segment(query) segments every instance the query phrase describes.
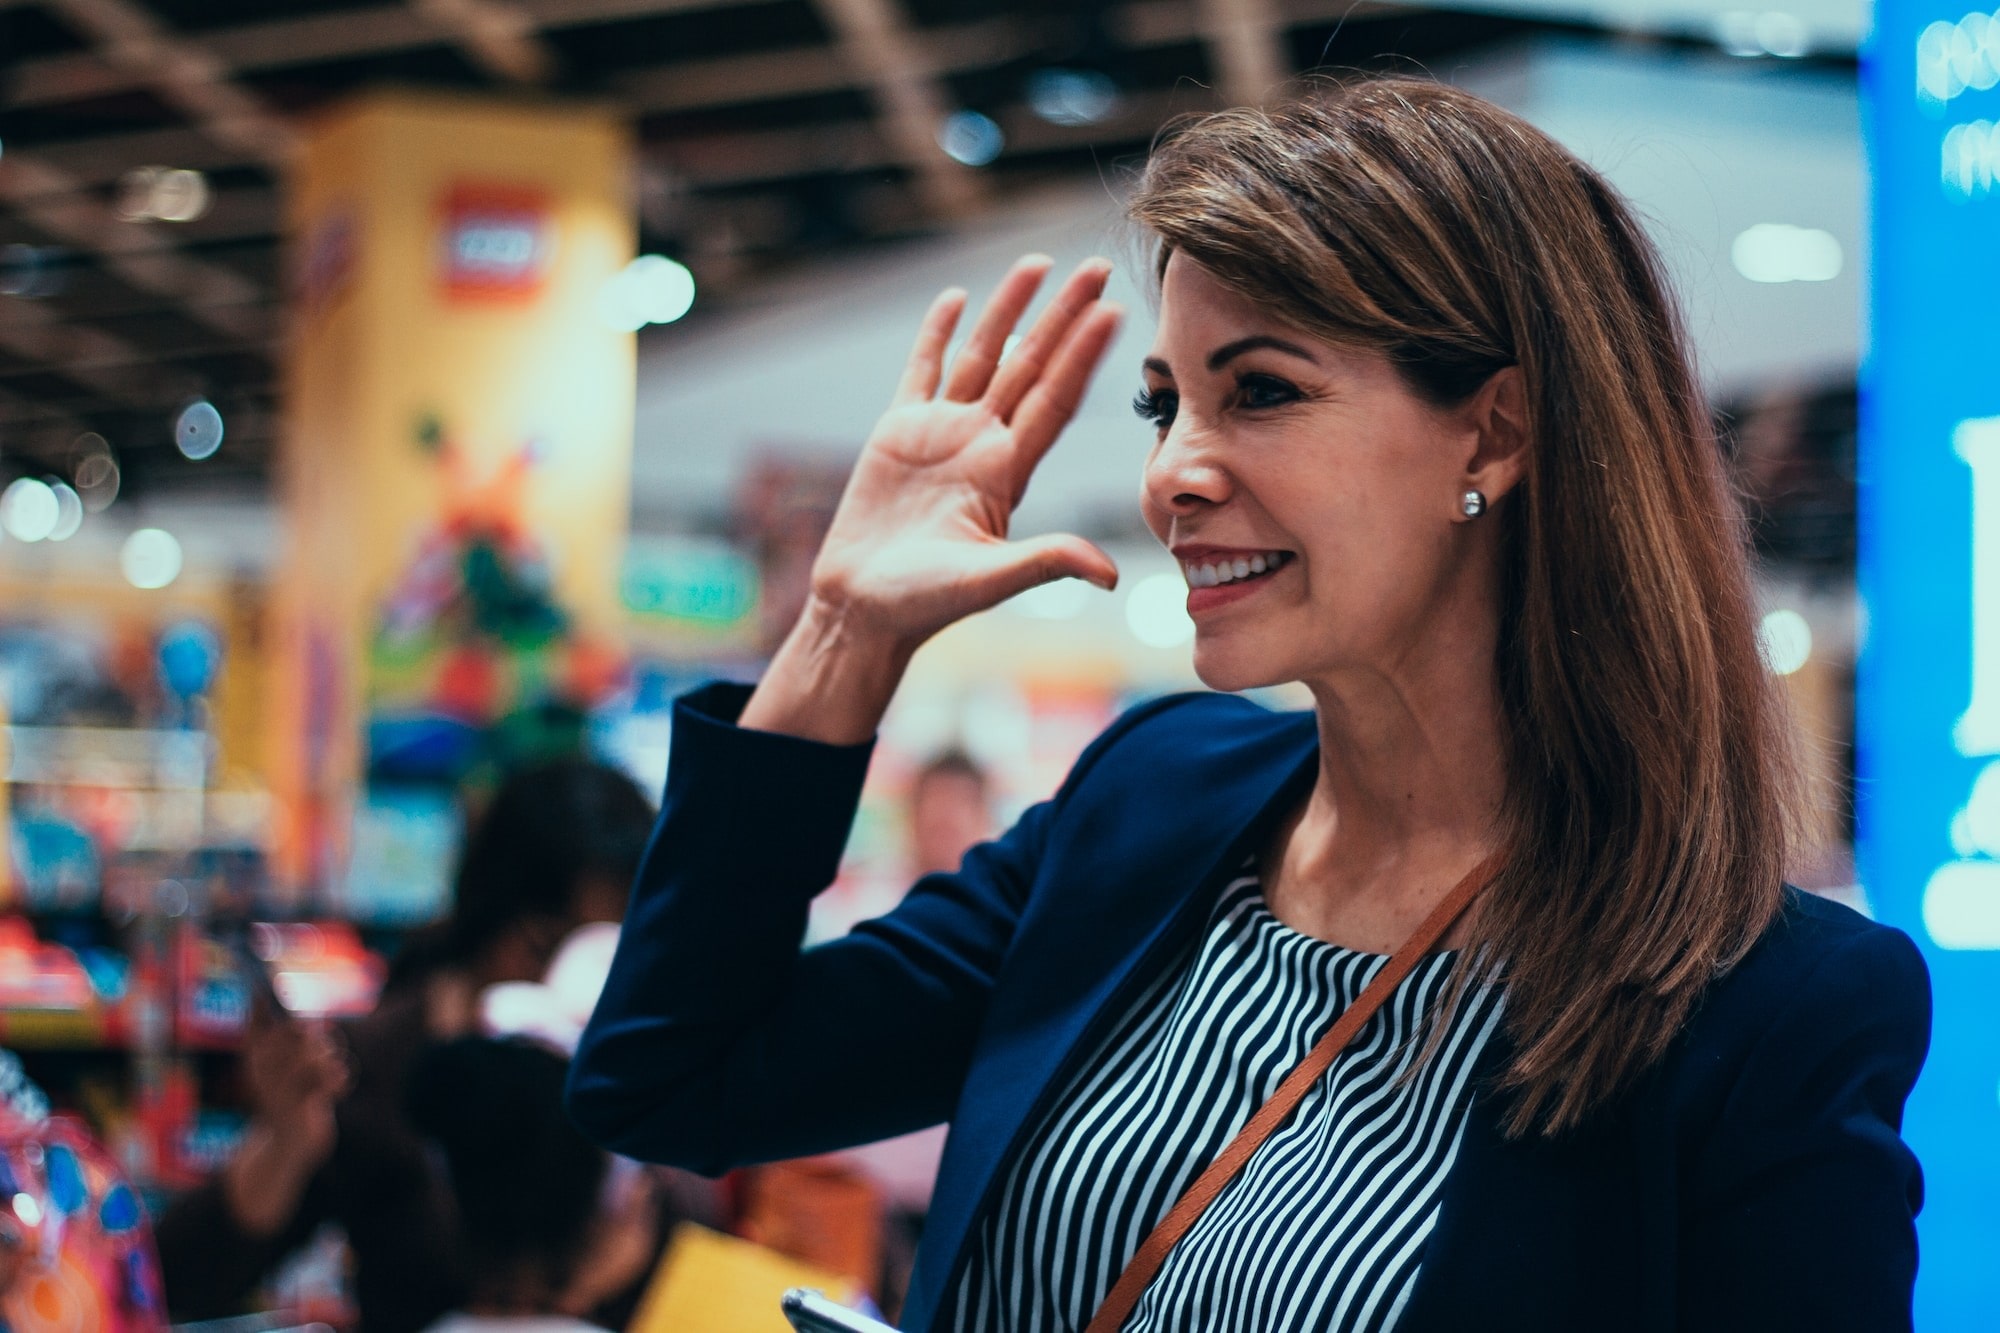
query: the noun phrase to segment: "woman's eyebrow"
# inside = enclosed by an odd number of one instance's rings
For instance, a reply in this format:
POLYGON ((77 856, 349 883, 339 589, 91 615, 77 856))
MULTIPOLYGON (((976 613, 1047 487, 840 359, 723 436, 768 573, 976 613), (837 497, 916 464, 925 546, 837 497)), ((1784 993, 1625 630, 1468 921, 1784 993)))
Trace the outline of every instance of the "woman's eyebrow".
POLYGON ((1142 361, 1142 369, 1149 371, 1163 378, 1173 379, 1172 371, 1163 359, 1149 356, 1142 361))
POLYGON ((1309 350, 1297 344, 1269 335, 1251 335, 1225 344, 1210 353, 1206 363, 1209 372, 1216 371, 1233 359, 1250 351, 1261 349, 1270 349, 1294 356, 1316 365, 1316 359, 1309 350))

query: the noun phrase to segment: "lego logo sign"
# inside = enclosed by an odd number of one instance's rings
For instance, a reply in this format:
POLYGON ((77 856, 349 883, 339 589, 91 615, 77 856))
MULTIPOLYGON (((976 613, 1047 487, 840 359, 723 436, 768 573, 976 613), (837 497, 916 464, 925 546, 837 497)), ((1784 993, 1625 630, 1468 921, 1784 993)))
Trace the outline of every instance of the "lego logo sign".
POLYGON ((448 300, 521 300, 537 295, 546 279, 555 244, 547 197, 530 188, 455 185, 444 197, 440 260, 442 285, 448 300))

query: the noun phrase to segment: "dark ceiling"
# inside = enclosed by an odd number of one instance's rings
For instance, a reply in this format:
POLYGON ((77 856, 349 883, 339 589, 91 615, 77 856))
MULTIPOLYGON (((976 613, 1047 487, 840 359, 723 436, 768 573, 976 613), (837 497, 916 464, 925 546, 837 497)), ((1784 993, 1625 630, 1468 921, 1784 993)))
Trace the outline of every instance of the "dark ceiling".
POLYGON ((469 88, 519 98, 582 97, 622 107, 638 128, 642 158, 638 195, 643 245, 679 255, 698 272, 706 305, 723 304, 745 279, 801 256, 938 229, 1043 176, 1107 169, 1137 154, 1169 115, 1249 97, 1305 69, 1413 64, 1444 73, 1461 54, 1550 25, 1351 0, 413 0, 0 0, 0 475, 67 471, 81 432, 102 434, 121 458, 128 493, 195 480, 261 482, 274 451, 280 314, 280 174, 300 117, 364 86, 469 88), (148 164, 207 172, 211 205, 193 222, 127 221, 118 213, 121 179, 148 164), (1116 84, 1116 106, 1096 123, 1059 125, 1030 107, 1031 76, 1051 68, 1094 71, 1116 84), (947 158, 934 138, 942 117, 964 109, 990 116, 1006 135, 1001 156, 977 170, 947 158), (230 427, 224 449, 203 464, 182 459, 170 439, 174 414, 202 395, 217 403, 230 427))

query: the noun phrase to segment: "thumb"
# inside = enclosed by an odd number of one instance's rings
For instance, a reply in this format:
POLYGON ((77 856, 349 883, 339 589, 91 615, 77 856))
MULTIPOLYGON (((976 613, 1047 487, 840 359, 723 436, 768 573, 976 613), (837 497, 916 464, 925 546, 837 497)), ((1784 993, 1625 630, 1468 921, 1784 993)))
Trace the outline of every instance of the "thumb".
POLYGON ((1051 534, 1009 543, 1003 548, 1007 558, 992 574, 992 590, 996 603, 1038 586, 1066 577, 1076 577, 1108 591, 1116 587, 1119 575, 1115 562, 1101 548, 1073 534, 1051 534))

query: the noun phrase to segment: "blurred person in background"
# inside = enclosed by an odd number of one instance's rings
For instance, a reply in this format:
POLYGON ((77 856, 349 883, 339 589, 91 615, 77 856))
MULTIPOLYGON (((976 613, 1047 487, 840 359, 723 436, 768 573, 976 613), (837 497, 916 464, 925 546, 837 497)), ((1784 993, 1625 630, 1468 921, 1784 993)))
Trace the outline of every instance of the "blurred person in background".
POLYGON ((1143 704, 1088 747, 1056 794, 876 921, 801 953, 809 900, 833 879, 880 722, 915 651, 945 626, 1061 576, 1115 585, 1110 557, 1073 534, 1010 539, 1009 520, 1113 339, 1120 313, 1100 300, 1109 264, 1087 261, 1008 350, 1050 261, 1022 260, 949 358, 966 293, 937 299, 821 547, 806 610, 755 687, 707 686, 677 705, 664 807, 611 973, 571 1071, 571 1110, 613 1150, 712 1172, 952 1123, 902 1327, 963 1333, 1784 1329, 1877 1333, 1910 1327, 1922 1174, 1899 1126, 1929 1041, 1930 990, 1910 939, 1782 882, 1800 800, 1786 717, 1759 646, 1744 532, 1666 273, 1640 221, 1603 177, 1537 128, 1459 88, 1404 77, 1332 85, 1297 103, 1189 118, 1158 143, 1128 207, 1154 238, 1160 314, 1135 407, 1150 426, 1140 508, 1187 578, 1195 671, 1212 690, 1143 704), (1275 714, 1233 693, 1298 680, 1315 708, 1275 714), (785 809, 784 838, 755 811, 785 809))
POLYGON ((909 882, 929 875, 956 872, 966 852, 994 834, 991 783, 986 771, 964 751, 951 748, 933 757, 913 776, 906 804, 909 882))
POLYGON ((242 1052, 242 1074, 251 1114, 241 1147, 213 1181, 173 1201, 157 1227, 168 1305, 180 1321, 239 1314, 256 1285, 329 1222, 343 1227, 353 1256, 354 1294, 363 1333, 416 1333, 461 1299, 464 1281, 453 1210, 407 1117, 403 1089, 413 1060, 430 1044, 474 1031, 482 992, 503 984, 541 980, 563 939, 586 923, 618 921, 651 825, 652 806, 623 773, 583 759, 562 759, 529 767, 507 778, 469 830, 455 878, 452 910, 443 921, 405 942, 374 1012, 339 1031, 281 1014, 256 1014, 242 1052))
POLYGON ((565 1114, 562 1093, 568 1060, 547 1046, 518 1037, 477 1036, 436 1044, 418 1058, 409 1078, 405 1102, 412 1126, 439 1155, 461 1261, 462 1293, 452 1308, 429 1326, 430 1333, 592 1333, 604 1326, 583 1319, 606 1290, 633 1284, 653 1257, 652 1247, 633 1244, 634 1236, 647 1231, 644 1179, 629 1162, 616 1162, 586 1139, 565 1114))

